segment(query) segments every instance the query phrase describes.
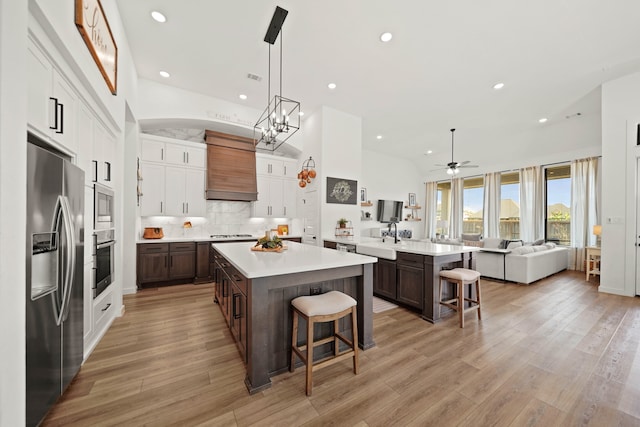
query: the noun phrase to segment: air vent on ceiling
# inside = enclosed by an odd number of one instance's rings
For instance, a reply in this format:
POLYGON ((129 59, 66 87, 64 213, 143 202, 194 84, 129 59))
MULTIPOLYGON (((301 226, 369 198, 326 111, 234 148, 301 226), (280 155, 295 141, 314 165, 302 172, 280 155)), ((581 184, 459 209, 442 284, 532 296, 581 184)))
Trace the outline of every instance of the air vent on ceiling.
POLYGON ((260 82, 262 79, 262 77, 258 75, 250 73, 248 73, 247 76, 248 79, 254 80, 260 82))

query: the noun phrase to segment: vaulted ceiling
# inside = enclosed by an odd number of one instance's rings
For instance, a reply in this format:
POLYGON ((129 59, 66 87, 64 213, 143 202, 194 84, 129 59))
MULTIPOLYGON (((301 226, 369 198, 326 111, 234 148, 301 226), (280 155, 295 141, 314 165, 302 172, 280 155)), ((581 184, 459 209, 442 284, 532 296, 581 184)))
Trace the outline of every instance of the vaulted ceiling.
MULTIPOLYGON (((514 153, 513 141, 532 142, 520 136, 570 120, 600 120, 600 84, 640 69, 640 2, 633 0, 542 0, 525 2, 510 0, 398 1, 366 0, 231 0, 147 0, 143 1, 117 0, 139 77, 261 109, 267 104, 268 44, 262 41, 276 5, 289 11, 283 27, 282 95, 300 101, 308 118, 321 104, 363 118, 363 148, 410 159, 423 171, 433 170, 436 163, 447 163, 451 157, 450 128, 456 128, 456 159, 482 163, 497 152, 514 153), (160 25, 149 16, 152 9, 166 14, 167 22, 160 25), (392 32, 393 39, 386 43, 379 41, 382 32, 392 32), (260 82, 247 78, 248 73, 263 77, 260 82), (172 75, 167 79, 158 75, 163 69, 172 75), (500 91, 492 88, 499 81, 505 85, 500 91), (336 83, 332 91, 326 85, 336 83)), ((272 50, 272 62, 279 59, 279 40, 272 50)), ((277 66, 272 69, 272 79, 279 74, 277 66)), ((272 92, 277 89, 277 80, 272 81, 272 92)))

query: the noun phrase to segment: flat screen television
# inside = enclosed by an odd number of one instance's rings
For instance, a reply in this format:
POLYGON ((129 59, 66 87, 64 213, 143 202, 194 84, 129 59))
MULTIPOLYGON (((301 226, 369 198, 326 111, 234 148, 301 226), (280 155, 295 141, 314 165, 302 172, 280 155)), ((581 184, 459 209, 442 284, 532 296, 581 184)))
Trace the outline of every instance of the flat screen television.
POLYGON ((379 222, 384 223, 399 222, 402 218, 402 213, 403 203, 402 201, 382 200, 378 200, 377 211, 377 217, 379 222))

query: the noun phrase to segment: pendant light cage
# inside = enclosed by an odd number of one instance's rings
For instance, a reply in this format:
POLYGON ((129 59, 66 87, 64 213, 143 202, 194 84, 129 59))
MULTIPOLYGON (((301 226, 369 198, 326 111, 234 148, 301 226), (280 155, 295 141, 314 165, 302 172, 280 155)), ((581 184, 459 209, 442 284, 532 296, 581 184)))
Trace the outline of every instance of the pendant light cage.
POLYGON ((296 132, 300 129, 300 102, 282 96, 282 51, 283 37, 280 32, 288 11, 277 5, 264 39, 269 45, 268 80, 268 102, 267 106, 254 126, 254 139, 256 148, 268 151, 275 151, 296 132), (271 47, 275 42, 280 34, 280 61, 279 93, 271 99, 271 47))

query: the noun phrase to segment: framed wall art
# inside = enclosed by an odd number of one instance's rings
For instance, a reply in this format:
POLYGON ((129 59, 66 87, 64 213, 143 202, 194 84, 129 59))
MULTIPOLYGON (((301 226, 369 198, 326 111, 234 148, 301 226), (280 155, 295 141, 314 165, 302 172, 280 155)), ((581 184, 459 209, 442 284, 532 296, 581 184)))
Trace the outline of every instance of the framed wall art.
POLYGON ((75 23, 81 35, 109 88, 113 95, 117 95, 117 72, 118 50, 109 25, 101 5, 100 0, 75 0, 75 23))
POLYGON ((357 181, 339 178, 327 177, 327 192, 326 201, 327 203, 348 204, 357 204, 357 181))
POLYGON ((409 193, 408 205, 411 206, 416 206, 416 194, 414 193, 409 193))

